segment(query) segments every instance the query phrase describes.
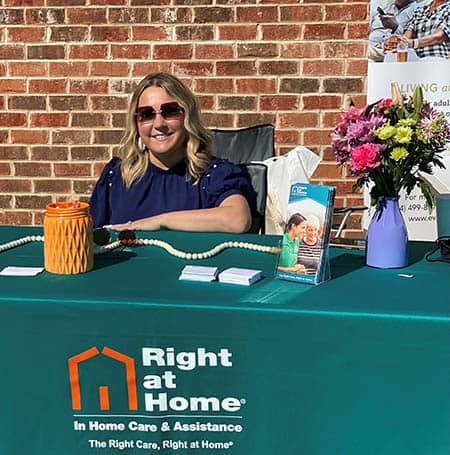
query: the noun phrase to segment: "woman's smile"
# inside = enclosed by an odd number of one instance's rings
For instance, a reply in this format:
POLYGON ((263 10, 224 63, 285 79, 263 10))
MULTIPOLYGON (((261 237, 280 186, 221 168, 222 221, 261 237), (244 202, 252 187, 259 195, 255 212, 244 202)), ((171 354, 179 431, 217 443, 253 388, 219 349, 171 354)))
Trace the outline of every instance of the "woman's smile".
POLYGON ((168 132, 166 133, 161 133, 153 134, 151 137, 159 141, 164 141, 166 140, 173 135, 173 132, 168 132))
POLYGON ((167 92, 164 88, 156 86, 151 86, 143 91, 139 100, 139 107, 148 106, 156 112, 156 116, 147 122, 138 123, 139 134, 143 142, 148 148, 151 162, 158 167, 165 169, 171 168, 184 158, 184 146, 186 135, 183 121, 185 116, 181 111, 179 115, 165 118, 160 112, 161 106, 175 101, 167 92))

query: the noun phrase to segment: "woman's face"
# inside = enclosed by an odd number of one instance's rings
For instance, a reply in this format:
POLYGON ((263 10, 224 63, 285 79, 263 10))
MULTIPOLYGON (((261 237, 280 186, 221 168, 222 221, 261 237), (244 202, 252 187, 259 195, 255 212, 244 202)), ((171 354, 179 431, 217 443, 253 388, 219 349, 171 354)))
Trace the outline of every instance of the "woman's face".
POLYGON ((146 88, 140 96, 137 108, 138 113, 136 120, 139 134, 143 143, 149 148, 152 163, 157 166, 166 169, 172 167, 184 158, 185 154, 185 144, 186 133, 183 122, 184 118, 184 113, 175 100, 168 94, 164 88, 154 86, 146 88))
POLYGON ((308 224, 306 227, 305 237, 308 241, 313 242, 314 242, 317 240, 318 232, 318 228, 315 226, 311 224, 308 224))
POLYGON ((306 223, 307 222, 303 221, 301 223, 296 226, 296 231, 295 233, 297 238, 299 238, 299 239, 304 237, 306 229, 306 223))

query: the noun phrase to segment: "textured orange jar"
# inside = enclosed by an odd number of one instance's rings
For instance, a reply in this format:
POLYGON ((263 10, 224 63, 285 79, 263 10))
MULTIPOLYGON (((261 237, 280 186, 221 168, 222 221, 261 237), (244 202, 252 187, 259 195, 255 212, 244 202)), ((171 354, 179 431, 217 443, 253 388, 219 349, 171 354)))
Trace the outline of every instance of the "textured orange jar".
POLYGON ((86 272, 93 268, 93 236, 92 221, 89 211, 89 204, 82 202, 58 202, 47 205, 44 220, 44 258, 45 269, 49 272, 60 274, 76 274, 86 272))

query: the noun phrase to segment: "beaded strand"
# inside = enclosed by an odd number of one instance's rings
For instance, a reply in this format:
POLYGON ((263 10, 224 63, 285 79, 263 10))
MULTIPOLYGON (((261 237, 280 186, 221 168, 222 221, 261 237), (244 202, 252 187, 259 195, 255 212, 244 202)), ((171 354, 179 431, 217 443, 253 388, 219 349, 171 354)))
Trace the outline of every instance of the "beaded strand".
POLYGON ((272 254, 278 254, 281 250, 276 247, 236 241, 222 242, 209 250, 201 252, 185 252, 177 249, 166 242, 160 240, 148 239, 137 239, 136 243, 140 245, 145 245, 156 246, 165 249, 168 253, 181 259, 196 260, 206 259, 212 257, 229 248, 238 248, 252 250, 272 254))
POLYGON ((15 247, 23 245, 30 242, 39 241, 41 242, 45 240, 43 236, 28 236, 12 241, 8 242, 2 245, 0 245, 0 253, 9 249, 15 248, 15 247))
MULTIPOLYGON (((232 241, 222 242, 209 250, 201 252, 186 252, 177 249, 165 241, 153 239, 136 239, 133 244, 138 245, 155 246, 165 250, 170 254, 181 259, 196 260, 206 259, 212 257, 229 248, 235 248, 246 249, 271 254, 278 254, 281 248, 245 242, 232 241)), ((23 238, 0 245, 0 253, 2 252, 30 242, 44 242, 44 236, 28 236, 23 238)), ((120 241, 114 241, 95 250, 96 255, 106 254, 122 245, 120 241)))

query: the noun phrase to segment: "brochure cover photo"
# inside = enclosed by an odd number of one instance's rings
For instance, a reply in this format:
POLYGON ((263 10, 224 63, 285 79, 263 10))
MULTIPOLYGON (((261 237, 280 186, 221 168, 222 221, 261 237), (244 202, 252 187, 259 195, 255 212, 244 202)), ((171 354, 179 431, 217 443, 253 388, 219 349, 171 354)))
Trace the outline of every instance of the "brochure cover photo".
POLYGON ((318 284, 329 279, 329 266, 328 249, 332 220, 335 192, 335 187, 322 185, 296 183, 291 186, 289 194, 288 211, 276 273, 276 278, 313 284, 318 284))

